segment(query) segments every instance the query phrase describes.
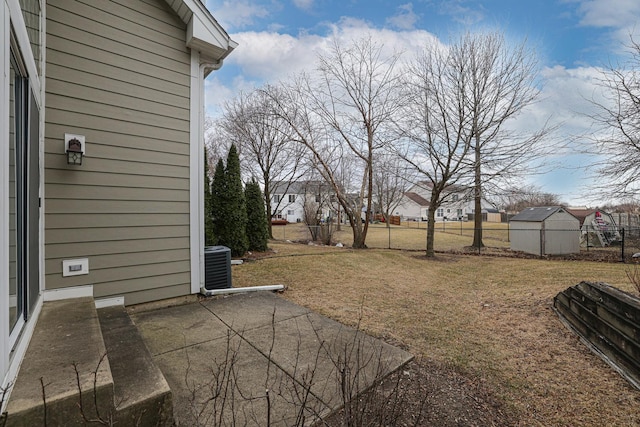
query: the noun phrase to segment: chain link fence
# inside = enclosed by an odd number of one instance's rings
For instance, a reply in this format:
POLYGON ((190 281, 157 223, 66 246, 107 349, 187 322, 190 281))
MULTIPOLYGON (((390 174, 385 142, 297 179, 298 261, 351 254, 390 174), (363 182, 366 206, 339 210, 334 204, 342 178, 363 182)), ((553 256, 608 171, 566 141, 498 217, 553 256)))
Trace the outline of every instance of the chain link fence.
MULTIPOLYGON (((640 226, 612 227, 608 229, 600 227, 584 226, 579 229, 542 229, 538 228, 516 229, 505 223, 484 223, 482 230, 482 240, 484 247, 480 250, 472 247, 475 229, 472 222, 460 221, 436 222, 434 230, 434 249, 438 252, 476 252, 482 254, 520 255, 524 253, 536 256, 561 256, 577 259, 605 261, 640 262, 640 226)), ((419 251, 426 250, 427 224, 422 221, 411 221, 389 226, 383 223, 370 223, 366 241, 368 248, 410 250, 419 251)), ((352 242, 352 232, 349 225, 325 224, 317 226, 307 226, 303 224, 289 224, 285 226, 273 226, 273 238, 277 240, 304 243, 326 244, 350 246, 352 242)))

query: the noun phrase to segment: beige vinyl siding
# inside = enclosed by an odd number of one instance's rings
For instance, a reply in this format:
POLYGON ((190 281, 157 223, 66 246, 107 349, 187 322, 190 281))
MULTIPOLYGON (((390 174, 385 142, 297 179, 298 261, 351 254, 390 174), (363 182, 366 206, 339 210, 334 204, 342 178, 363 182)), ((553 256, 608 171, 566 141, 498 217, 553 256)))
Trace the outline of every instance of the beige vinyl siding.
POLYGON ((190 294, 189 197, 190 52, 185 46, 185 26, 163 0, 73 1, 53 0, 47 2, 47 65, 45 145, 45 255, 46 289, 92 284, 95 297, 124 295, 126 304, 190 294), (80 134, 86 136, 86 155, 81 166, 67 166, 64 150, 64 133, 80 134), (89 259, 89 275, 62 277, 62 260, 85 257, 89 259))

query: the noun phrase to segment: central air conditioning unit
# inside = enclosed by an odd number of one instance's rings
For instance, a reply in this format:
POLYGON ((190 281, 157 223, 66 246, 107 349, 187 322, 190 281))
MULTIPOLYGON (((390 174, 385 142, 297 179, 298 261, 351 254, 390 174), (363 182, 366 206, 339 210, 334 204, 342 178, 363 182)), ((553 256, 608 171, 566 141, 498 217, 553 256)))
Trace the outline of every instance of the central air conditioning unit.
POLYGON ((231 257, 230 248, 223 246, 207 246, 204 251, 205 263, 205 281, 204 288, 207 290, 232 288, 231 265, 231 257))

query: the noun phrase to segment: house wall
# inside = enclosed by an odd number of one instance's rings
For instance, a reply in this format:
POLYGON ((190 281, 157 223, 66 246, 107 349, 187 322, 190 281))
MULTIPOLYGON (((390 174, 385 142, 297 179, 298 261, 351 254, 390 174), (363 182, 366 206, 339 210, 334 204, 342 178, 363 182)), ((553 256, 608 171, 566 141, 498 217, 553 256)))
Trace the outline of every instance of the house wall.
MULTIPOLYGON (((280 193, 277 187, 271 198, 272 219, 283 219, 290 223, 305 222, 305 204, 315 210, 318 205, 316 198, 317 194, 300 190, 298 185, 291 185, 285 194, 280 193), (295 196, 295 200, 292 202, 289 201, 289 195, 295 196), (274 197, 278 197, 280 201, 276 202, 274 197)), ((330 195, 326 192, 320 193, 322 209, 321 210, 321 218, 327 218, 331 213, 331 208, 328 202, 330 195)))
POLYGON ((299 222, 303 220, 303 213, 302 196, 298 195, 297 194, 294 202, 289 202, 288 200, 289 194, 275 194, 271 200, 271 207, 274 220, 275 219, 283 219, 291 223, 299 222), (281 198, 279 202, 274 201, 274 196, 281 198), (289 215, 289 211, 293 211, 293 213, 289 215))
POLYGON ((126 304, 190 294, 189 205, 190 78, 191 56, 185 45, 185 26, 163 0, 116 0, 107 2, 51 0, 47 2, 47 73, 45 141, 45 260, 47 290, 92 283, 95 297, 124 295, 126 304), (81 166, 67 165, 64 150, 64 133, 80 134, 86 136, 86 156, 81 166), (89 258, 89 275, 62 277, 62 260, 89 258))
POLYGON ((426 208, 423 208, 419 205, 405 196, 404 195, 401 201, 394 211, 394 215, 400 216, 404 218, 421 218, 423 213, 424 213, 426 219, 426 208))

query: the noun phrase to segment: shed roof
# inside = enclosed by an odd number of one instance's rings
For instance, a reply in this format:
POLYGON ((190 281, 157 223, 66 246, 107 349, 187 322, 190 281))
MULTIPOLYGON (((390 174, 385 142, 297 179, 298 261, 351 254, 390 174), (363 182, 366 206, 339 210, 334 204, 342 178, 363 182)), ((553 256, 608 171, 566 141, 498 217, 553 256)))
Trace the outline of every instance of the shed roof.
POLYGON ((567 212, 564 208, 557 206, 553 207, 533 207, 527 208, 523 210, 515 216, 511 218, 511 221, 538 222, 543 222, 552 215, 557 212, 567 212))

